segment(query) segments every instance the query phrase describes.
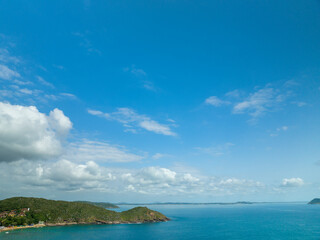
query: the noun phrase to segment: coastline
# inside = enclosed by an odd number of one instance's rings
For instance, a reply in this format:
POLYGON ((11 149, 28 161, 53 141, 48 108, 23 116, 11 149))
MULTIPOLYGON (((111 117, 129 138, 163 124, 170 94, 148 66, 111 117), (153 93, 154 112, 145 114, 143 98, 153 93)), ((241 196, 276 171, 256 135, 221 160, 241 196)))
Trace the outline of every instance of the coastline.
POLYGON ((47 225, 43 224, 33 224, 35 225, 30 226, 32 225, 25 226, 21 226, 7 227, 0 229, 0 232, 10 231, 20 229, 35 228, 45 227, 47 225))
POLYGON ((149 223, 166 222, 171 220, 168 218, 162 221, 148 221, 138 222, 140 221, 132 222, 125 222, 116 221, 114 222, 110 221, 106 221, 86 222, 72 222, 56 223, 36 224, 35 224, 31 226, 24 226, 6 227, 0 230, 0 232, 4 232, 9 231, 21 229, 35 228, 48 227, 60 226, 77 225, 107 225, 126 224, 136 224, 149 223))

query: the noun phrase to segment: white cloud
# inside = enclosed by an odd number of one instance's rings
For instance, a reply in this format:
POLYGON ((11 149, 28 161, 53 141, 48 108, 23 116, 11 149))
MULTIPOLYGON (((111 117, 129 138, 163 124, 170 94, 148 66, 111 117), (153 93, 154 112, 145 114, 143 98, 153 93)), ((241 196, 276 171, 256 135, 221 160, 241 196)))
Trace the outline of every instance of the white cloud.
POLYGON ((254 193, 262 190, 266 187, 261 183, 256 181, 233 178, 221 178, 215 177, 199 176, 186 172, 176 172, 171 169, 155 166, 147 167, 139 169, 124 169, 104 167, 91 160, 85 163, 76 163, 66 159, 62 159, 56 162, 33 162, 24 160, 8 163, 0 163, 0 176, 2 176, 2 181, 0 181, 0 188, 11 184, 20 192, 22 188, 25 191, 39 189, 46 191, 50 186, 51 191, 82 191, 89 190, 97 192, 95 193, 108 192, 118 194, 133 193, 142 195, 163 196, 179 196, 192 195, 196 196, 202 194, 213 196, 224 196, 228 195, 254 193))
POLYGON ((287 126, 283 126, 278 128, 277 127, 276 131, 270 134, 271 137, 275 137, 279 135, 280 132, 286 131, 290 128, 287 126))
POLYGON ((45 178, 54 182, 57 183, 59 188, 70 191, 72 190, 93 189, 97 189, 102 186, 106 188, 106 183, 112 180, 115 180, 115 176, 111 173, 102 168, 94 162, 90 161, 84 164, 76 164, 71 162, 67 160, 59 160, 58 162, 54 163, 51 167, 46 169, 46 174, 45 178))
POLYGON ((0 64, 0 79, 9 80, 11 80, 16 77, 17 78, 21 77, 20 76, 20 74, 18 72, 11 69, 5 65, 0 64))
POLYGON ((4 48, 1 48, 0 51, 0 62, 4 63, 5 64, 11 63, 16 64, 20 63, 21 62, 20 58, 13 56, 11 56, 8 50, 4 48))
POLYGON ((289 80, 284 83, 284 87, 290 88, 291 87, 299 86, 300 85, 297 81, 293 80, 289 80))
POLYGON ((53 64, 52 66, 60 70, 64 70, 66 68, 64 66, 60 65, 53 64))
POLYGON ((218 107, 223 105, 227 105, 231 103, 228 101, 226 101, 222 100, 215 96, 212 96, 208 98, 205 101, 205 103, 213 106, 218 107))
POLYGON ((136 68, 135 65, 130 66, 132 67, 127 67, 123 69, 125 72, 129 72, 130 73, 140 80, 142 84, 143 88, 144 88, 151 91, 155 91, 157 90, 152 81, 148 80, 148 76, 146 72, 142 69, 136 68))
POLYGON ((59 136, 63 136, 64 137, 68 134, 70 129, 72 128, 72 124, 69 118, 65 116, 63 112, 57 108, 50 112, 49 116, 48 121, 53 129, 57 132, 59 136))
POLYGON ((39 112, 37 108, 33 106, 27 107, 19 105, 12 105, 8 103, 0 102, 0 161, 13 161, 21 159, 42 159, 54 157, 60 154, 62 149, 61 142, 62 138, 68 133, 72 126, 69 118, 65 116, 61 110, 57 109, 52 110, 49 116, 39 112))
POLYGON ((95 48, 91 41, 88 37, 89 33, 89 32, 82 33, 78 32, 75 32, 71 34, 79 38, 79 46, 80 46, 86 49, 89 54, 94 53, 99 55, 103 54, 102 53, 99 49, 95 48))
POLYGON ((128 67, 124 68, 125 73, 126 72, 129 72, 138 77, 144 76, 143 77, 147 76, 146 72, 142 69, 136 68, 135 65, 130 66, 132 67, 128 67))
POLYGON ((140 127, 145 129, 146 130, 157 133, 157 134, 161 134, 170 136, 174 136, 176 135, 175 133, 171 131, 170 127, 169 127, 166 125, 160 124, 157 122, 148 118, 147 118, 144 120, 139 122, 139 125, 140 127))
POLYGON ((277 108, 279 104, 285 100, 286 96, 279 93, 279 91, 269 87, 268 87, 261 89, 252 94, 246 99, 245 100, 234 105, 233 109, 233 113, 238 114, 247 113, 251 115, 253 117, 258 117, 262 115, 266 112, 268 111, 272 111, 276 106, 277 108))
POLYGON ((60 95, 66 97, 74 99, 78 98, 76 96, 76 95, 69 93, 60 93, 60 95))
POLYGON ((296 81, 290 80, 281 85, 272 84, 268 84, 263 88, 259 87, 255 87, 255 91, 245 97, 245 93, 237 89, 226 93, 225 96, 226 100, 221 99, 215 96, 211 96, 205 100, 206 104, 212 105, 217 107, 225 105, 232 105, 232 114, 247 114, 251 116, 251 120, 254 121, 269 112, 274 112, 283 109, 286 104, 294 104, 300 108, 308 104, 303 101, 297 101, 293 98, 298 96, 295 90, 299 85, 296 81), (291 98, 290 103, 287 99, 291 98))
MULTIPOLYGON (((34 71, 29 68, 28 62, 23 60, 22 58, 11 55, 7 49, 0 48, 0 80, 9 80, 11 84, 3 84, 0 88, 0 101, 9 101, 16 104, 22 104, 20 103, 31 105, 42 104, 52 100, 54 101, 67 99, 76 99, 76 96, 69 93, 58 93, 54 92, 54 85, 39 76, 34 74, 34 71), (23 74, 19 75, 21 71, 23 74)), ((44 67, 38 66, 42 69, 44 67)))
POLYGON ((54 85, 45 80, 41 77, 40 76, 36 76, 37 79, 39 83, 40 83, 45 86, 52 88, 54 88, 54 85))
POLYGON ((282 187, 300 187, 300 186, 304 185, 304 183, 303 179, 299 178, 286 178, 282 180, 281 188, 282 187))
POLYGON ((8 179, 7 185, 13 183, 15 187, 21 186, 24 190, 26 189, 35 190, 35 188, 44 188, 46 192, 49 187, 51 191, 59 190, 64 191, 80 191, 82 190, 93 189, 101 191, 106 191, 108 188, 108 182, 116 179, 116 177, 107 169, 98 165, 92 161, 82 164, 78 164, 67 160, 62 159, 56 162, 34 162, 23 160, 6 164, 7 163, 2 163, 0 171, 2 178, 8 179), (14 178, 10 177, 14 175, 14 178))
POLYGON ((302 101, 295 101, 291 103, 294 104, 298 106, 298 107, 302 107, 307 105, 307 103, 302 101))
POLYGON ((25 89, 19 89, 19 91, 25 94, 31 95, 33 92, 32 90, 24 88, 25 89))
POLYGON ((153 155, 152 158, 153 159, 157 160, 166 156, 169 156, 166 154, 157 153, 153 155))
POLYGON ((282 125, 281 130, 286 131, 288 130, 288 126, 283 126, 282 125))
POLYGON ((236 98, 240 97, 241 93, 240 91, 236 89, 236 90, 231 91, 226 93, 225 95, 228 97, 236 98))
POLYGON ((104 113, 100 111, 94 110, 88 110, 88 113, 92 115, 104 117, 109 120, 114 120, 124 124, 122 125, 128 129, 136 131, 135 127, 136 128, 141 128, 154 133, 170 136, 176 136, 177 134, 171 130, 170 126, 163 124, 161 124, 147 116, 138 114, 133 110, 129 108, 118 108, 116 112, 108 113, 104 113))
POLYGON ((15 79, 14 81, 13 79, 13 83, 20 85, 23 85, 21 86, 26 85, 32 85, 33 83, 29 81, 23 81, 15 79))
POLYGON ((71 160, 85 162, 89 161, 106 162, 133 162, 143 160, 144 156, 139 155, 128 152, 124 147, 112 145, 108 143, 96 141, 92 141, 84 139, 82 142, 71 143, 66 153, 63 157, 71 160))
POLYGON ((103 112, 95 110, 90 110, 89 108, 88 112, 89 114, 97 116, 102 116, 103 114, 103 112))

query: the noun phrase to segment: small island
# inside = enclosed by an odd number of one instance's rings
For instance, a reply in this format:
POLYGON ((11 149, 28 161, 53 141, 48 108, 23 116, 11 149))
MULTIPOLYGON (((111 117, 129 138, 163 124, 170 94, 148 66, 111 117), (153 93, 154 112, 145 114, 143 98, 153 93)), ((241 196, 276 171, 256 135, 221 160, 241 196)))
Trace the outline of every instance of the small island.
POLYGON ((315 198, 308 203, 309 204, 320 204, 320 198, 315 198))
POLYGON ((134 223, 141 223, 164 222, 170 220, 167 217, 159 212, 151 210, 145 207, 136 207, 126 211, 121 212, 117 212, 105 209, 105 207, 97 206, 89 202, 74 202, 50 200, 39 198, 14 197, 6 199, 0 201, 0 231, 5 231, 14 229, 47 226, 58 226, 76 224, 111 224, 134 223))

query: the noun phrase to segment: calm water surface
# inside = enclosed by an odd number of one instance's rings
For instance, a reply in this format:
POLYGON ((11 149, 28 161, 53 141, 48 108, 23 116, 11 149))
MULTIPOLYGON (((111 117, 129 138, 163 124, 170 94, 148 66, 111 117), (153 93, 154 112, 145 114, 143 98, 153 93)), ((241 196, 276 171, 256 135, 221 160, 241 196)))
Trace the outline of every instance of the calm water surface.
MULTIPOLYGON (((133 240, 148 239, 162 240, 175 239, 215 239, 219 240, 234 239, 240 240, 245 239, 250 239, 254 240, 263 239, 315 239, 320 240, 320 206, 298 203, 296 204, 261 204, 243 205, 217 206, 211 205, 207 206, 159 205, 147 206, 150 208, 161 212, 173 220, 169 222, 148 224, 95 225, 84 225, 57 227, 46 227, 39 229, 28 229, 12 231, 8 234, 0 233, 0 239, 17 239, 21 240, 36 239, 50 239, 54 240, 63 239, 75 239, 79 240, 96 239, 120 240, 129 239, 133 240)), ((121 206, 122 211, 135 206, 121 206)))

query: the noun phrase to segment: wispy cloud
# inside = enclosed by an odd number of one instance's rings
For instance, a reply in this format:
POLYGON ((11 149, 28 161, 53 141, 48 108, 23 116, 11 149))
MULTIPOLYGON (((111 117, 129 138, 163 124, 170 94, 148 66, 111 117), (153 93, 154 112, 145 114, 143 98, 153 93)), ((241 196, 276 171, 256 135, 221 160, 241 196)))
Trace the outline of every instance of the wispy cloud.
POLYGON ((231 105, 233 114, 247 114, 251 116, 251 120, 255 120, 269 112, 274 112, 279 110, 283 108, 286 104, 291 103, 296 105, 300 107, 306 105, 306 103, 302 101, 294 101, 288 102, 288 99, 295 97, 294 93, 293 88, 297 86, 297 83, 293 81, 288 81, 279 87, 272 86, 272 84, 268 84, 268 85, 262 88, 256 88, 256 90, 246 96, 245 97, 245 93, 237 89, 226 93, 224 98, 220 98, 215 96, 208 97, 205 101, 206 104, 218 107, 224 106, 231 105))
POLYGON ((216 145, 208 147, 196 147, 195 149, 199 151, 200 153, 207 154, 212 156, 217 157, 221 156, 229 152, 231 147, 235 145, 232 143, 226 143, 221 145, 216 145))
POLYGON ((101 55, 102 54, 100 50, 95 47, 94 46, 91 41, 88 37, 89 33, 88 31, 84 32, 86 33, 74 32, 71 34, 75 36, 80 40, 79 45, 80 46, 86 49, 88 53, 95 53, 99 55, 101 55))
POLYGON ((157 91, 157 89, 152 81, 150 81, 148 75, 144 70, 140 68, 136 68, 135 65, 130 66, 132 67, 127 67, 123 69, 125 73, 126 72, 127 72, 131 74, 138 79, 142 83, 142 87, 150 91, 157 91))
POLYGON ((52 66, 55 68, 59 69, 60 70, 64 70, 65 69, 64 66, 60 65, 53 64, 52 66))
POLYGON ((277 128, 275 132, 274 130, 270 135, 271 137, 275 137, 279 135, 280 132, 286 131, 290 128, 287 126, 284 126, 277 128))
POLYGON ((12 80, 14 78, 19 78, 20 76, 20 74, 18 72, 11 69, 7 66, 2 64, 0 64, 0 79, 7 80, 12 80))
POLYGON ((65 97, 73 99, 77 99, 77 96, 73 94, 69 93, 60 93, 60 95, 65 97))
POLYGON ((172 136, 176 136, 177 134, 171 130, 170 126, 165 124, 161 124, 147 116, 136 113, 133 109, 127 108, 118 108, 117 111, 110 113, 104 113, 100 111, 94 110, 88 110, 89 114, 106 118, 108 120, 112 120, 117 121, 123 124, 124 127, 130 130, 136 130, 137 128, 141 128, 148 131, 163 135, 172 136))
POLYGON ((21 61, 22 60, 18 57, 14 56, 13 57, 10 53, 8 49, 4 48, 0 48, 0 62, 7 64, 9 63, 16 64, 20 63, 21 61))
POLYGON ((167 157, 171 157, 170 156, 169 154, 157 153, 153 155, 152 154, 152 159, 156 160, 167 157))
POLYGON ((236 89, 237 90, 230 91, 225 94, 225 96, 229 97, 236 98, 240 97, 242 94, 242 92, 240 90, 236 89))
POLYGON ((207 98, 205 101, 206 104, 211 105, 217 107, 225 105, 232 104, 228 101, 226 101, 222 100, 215 96, 210 96, 212 97, 207 98))
POLYGON ((298 106, 298 107, 302 107, 307 105, 307 103, 302 101, 293 101, 292 104, 294 104, 298 106))
MULTIPOLYGON (((31 66, 21 57, 14 56, 7 48, 0 48, 0 80, 4 83, 0 87, 0 100, 6 101, 10 101, 11 103, 22 104, 20 103, 35 105, 48 102, 49 101, 54 101, 68 99, 76 99, 75 95, 68 93, 60 93, 55 89, 54 85, 37 74, 33 71, 31 66)), ((11 49, 13 48, 11 45, 11 49)))
POLYGON ((40 76, 36 76, 37 79, 39 83, 40 83, 45 86, 52 88, 54 88, 54 85, 47 81, 42 77, 40 76))
POLYGON ((233 113, 238 114, 248 113, 249 114, 253 117, 255 118, 260 116, 264 114, 264 113, 268 111, 272 111, 281 103, 286 99, 286 95, 281 94, 280 91, 277 90, 273 88, 265 87, 267 88, 260 89, 257 91, 251 94, 243 101, 235 104, 233 108, 233 113))
POLYGON ((68 148, 67 152, 63 157, 63 158, 79 162, 95 161, 98 162, 131 162, 138 161, 142 160, 145 156, 140 155, 128 152, 128 151, 125 147, 117 145, 112 145, 106 142, 97 141, 93 141, 85 139, 75 143, 71 143, 68 148))

